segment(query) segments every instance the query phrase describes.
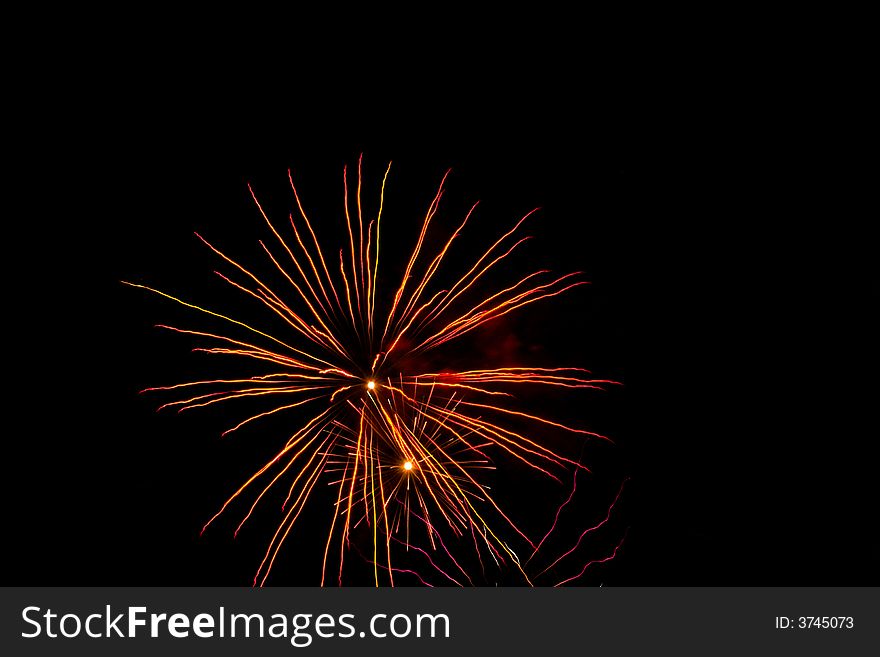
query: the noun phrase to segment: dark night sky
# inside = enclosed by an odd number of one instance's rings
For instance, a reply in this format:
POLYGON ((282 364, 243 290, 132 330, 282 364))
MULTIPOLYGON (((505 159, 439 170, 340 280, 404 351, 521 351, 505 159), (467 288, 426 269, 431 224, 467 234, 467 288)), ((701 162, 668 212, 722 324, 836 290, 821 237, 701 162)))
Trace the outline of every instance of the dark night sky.
MULTIPOLYGON (((445 76, 429 89, 394 86, 389 80, 328 95, 301 83, 264 97, 241 77, 194 81, 183 73, 153 76, 142 70, 125 84, 99 75, 74 82, 67 72, 56 79, 59 104, 28 123, 6 252, 12 270, 13 348, 17 383, 9 412, 21 419, 5 428, 7 585, 247 585, 271 520, 263 519, 252 539, 231 540, 231 521, 199 539, 199 528, 271 446, 254 451, 245 439, 221 441, 222 414, 155 414, 155 400, 138 395, 140 389, 211 371, 212 364, 189 354, 188 341, 161 334, 151 324, 185 318, 175 306, 118 284, 124 278, 214 301, 224 290, 210 278, 216 262, 191 234, 196 231, 249 254, 263 229, 247 195, 248 180, 278 212, 288 212, 286 169, 293 166, 303 194, 330 209, 339 209, 342 165, 365 152, 366 172, 376 184, 387 159, 395 160, 388 194, 397 222, 424 208, 445 168, 451 167, 449 223, 468 200, 484 202, 476 237, 490 238, 535 205, 544 208, 532 230, 534 266, 584 271, 592 285, 509 325, 522 343, 625 384, 624 388, 573 402, 562 413, 591 412, 587 420, 616 442, 596 452, 598 490, 611 490, 624 474, 631 477, 614 527, 629 534, 619 557, 583 583, 597 585, 877 585, 877 544, 868 528, 872 496, 863 455, 877 431, 865 431, 854 415, 829 410, 840 393, 858 407, 861 391, 841 392, 833 361, 792 351, 804 317, 825 316, 843 304, 830 286, 816 283, 808 300, 797 272, 778 264, 791 246, 790 220, 776 203, 765 202, 773 186, 749 128, 671 107, 672 98, 581 80, 575 64, 554 76, 514 76, 472 86, 445 76), (813 377, 828 395, 800 397, 813 377)), ((277 583, 313 583, 314 569, 295 563, 293 546, 277 583)), ((511 504, 538 504, 521 491, 508 498, 511 504)), ((867 326, 855 323, 854 340, 867 335, 867 326)))

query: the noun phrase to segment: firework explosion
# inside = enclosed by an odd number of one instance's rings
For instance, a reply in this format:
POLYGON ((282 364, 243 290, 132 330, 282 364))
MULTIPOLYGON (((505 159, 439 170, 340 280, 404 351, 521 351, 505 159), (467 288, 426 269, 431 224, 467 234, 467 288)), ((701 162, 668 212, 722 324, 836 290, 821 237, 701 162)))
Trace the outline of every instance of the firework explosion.
POLYGON ((508 287, 491 286, 489 274, 529 238, 517 236, 521 226, 535 211, 528 213, 486 249, 454 283, 439 290, 434 278, 477 207, 475 203, 435 253, 425 254, 428 231, 443 198, 447 172, 429 206, 399 284, 379 293, 382 214, 390 163, 383 176, 375 218, 367 218, 361 200, 362 166, 359 160, 356 185, 350 185, 347 167, 343 171, 346 246, 331 256, 321 246, 290 174, 289 178, 298 212, 283 228, 272 221, 249 186, 256 207, 274 237, 271 247, 259 242, 281 286, 271 285, 197 235, 225 263, 229 272, 216 275, 284 323, 286 333, 280 335, 143 285, 125 283, 152 292, 217 320, 229 333, 200 331, 161 325, 165 329, 207 341, 195 351, 246 359, 264 369, 248 378, 209 379, 147 389, 176 396, 162 407, 183 411, 248 398, 266 408, 229 427, 224 436, 269 416, 296 409, 303 419, 276 455, 241 485, 204 527, 203 532, 243 495, 250 503, 235 531, 236 536, 270 490, 286 490, 280 521, 256 573, 254 584, 264 585, 285 542, 320 482, 332 486, 333 498, 319 582, 342 585, 347 553, 356 552, 370 565, 375 583, 394 585, 396 575, 404 574, 429 586, 433 577, 446 584, 474 584, 472 577, 455 554, 466 544, 484 572, 487 564, 512 566, 529 585, 576 549, 584 537, 606 521, 581 533, 577 544, 540 573, 527 566, 555 528, 562 506, 548 534, 538 541, 528 537, 494 499, 482 476, 494 467, 493 454, 500 454, 559 482, 577 473, 586 466, 547 447, 539 434, 550 429, 574 435, 579 440, 604 436, 514 408, 517 388, 600 389, 613 381, 593 379, 587 370, 576 368, 508 367, 435 372, 418 370, 416 357, 447 344, 504 315, 587 283, 576 273, 554 276, 545 270, 529 273, 508 287), (398 554, 416 554, 427 566, 421 571, 396 565, 398 554), (515 540, 529 556, 522 561, 511 546, 515 540))

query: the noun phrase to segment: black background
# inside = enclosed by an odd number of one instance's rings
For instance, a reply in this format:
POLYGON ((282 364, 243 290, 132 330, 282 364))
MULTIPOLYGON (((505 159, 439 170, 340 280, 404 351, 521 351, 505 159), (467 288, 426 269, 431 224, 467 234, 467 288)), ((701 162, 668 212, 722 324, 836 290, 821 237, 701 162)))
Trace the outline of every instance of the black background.
MULTIPOLYGON (((200 68, 140 63, 121 74, 94 66, 61 68, 36 84, 41 101, 16 130, 21 149, 7 208, 9 406, 4 431, 6 584, 131 585, 249 584, 260 542, 232 541, 229 522, 199 539, 200 527, 266 452, 251 451, 246 438, 221 442, 222 414, 161 414, 138 390, 210 371, 211 364, 189 354, 189 343, 151 327, 183 316, 170 304, 119 284, 127 279, 208 301, 223 299, 221 285, 210 277, 216 262, 191 234, 195 230, 245 254, 264 233, 247 193, 247 181, 283 215, 291 208, 285 170, 293 166, 303 195, 337 211, 341 205, 341 167, 364 153, 367 174, 376 185, 388 159, 395 161, 388 193, 400 215, 423 209, 448 166, 452 208, 480 198, 485 206, 477 236, 492 236, 534 206, 542 207, 530 253, 556 270, 583 270, 592 285, 535 311, 536 319, 510 324, 522 341, 626 385, 585 402, 592 425, 615 440, 615 448, 600 448, 594 464, 612 494, 623 475, 631 476, 615 527, 628 535, 619 557, 583 583, 613 585, 858 585, 878 582, 867 449, 877 434, 861 425, 855 411, 868 394, 843 370, 867 353, 851 346, 869 335, 866 309, 845 316, 847 342, 824 333, 848 305, 825 273, 841 258, 831 246, 804 255, 798 216, 779 194, 784 174, 770 116, 695 86, 670 86, 620 73, 597 79, 594 68, 570 53, 551 68, 483 65, 450 70, 443 62, 417 76, 359 69, 321 73, 300 60, 269 82, 234 67, 207 77, 200 68)), ((274 583, 314 583, 314 567, 298 564, 290 547, 290 563, 274 583)), ((509 504, 539 504, 521 492, 509 504)))

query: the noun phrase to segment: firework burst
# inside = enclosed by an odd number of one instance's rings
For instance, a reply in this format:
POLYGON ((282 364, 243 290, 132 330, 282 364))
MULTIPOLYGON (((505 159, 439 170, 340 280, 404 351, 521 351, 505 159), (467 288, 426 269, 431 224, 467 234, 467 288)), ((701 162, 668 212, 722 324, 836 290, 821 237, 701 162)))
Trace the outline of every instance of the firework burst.
POLYGON ((161 325, 165 329, 205 340, 195 351, 244 359, 262 368, 260 373, 246 378, 215 378, 147 389, 174 396, 161 407, 185 411, 248 398, 262 407, 224 431, 226 435, 267 417, 291 411, 301 420, 275 456, 242 484, 203 528, 203 532, 240 498, 250 501, 235 530, 236 536, 271 489, 286 491, 280 521, 256 573, 254 584, 264 585, 288 536, 320 483, 331 485, 334 494, 319 581, 342 584, 347 554, 356 551, 370 564, 375 584, 395 584, 395 574, 406 573, 429 585, 431 575, 456 585, 475 583, 451 545, 468 544, 484 572, 486 563, 511 566, 531 585, 533 577, 511 545, 515 541, 526 550, 527 564, 545 541, 532 539, 504 511, 483 480, 499 454, 554 480, 587 467, 547 446, 540 434, 549 430, 569 433, 577 440, 604 436, 516 408, 518 389, 598 389, 615 382, 593 378, 581 368, 504 367, 431 372, 413 366, 418 356, 457 340, 493 320, 586 283, 578 273, 555 276, 544 270, 527 273, 508 286, 491 286, 492 272, 527 240, 518 231, 534 210, 518 220, 442 290, 436 283, 438 270, 448 268, 449 252, 478 207, 475 203, 435 252, 429 253, 427 235, 445 193, 446 173, 430 204, 399 283, 379 292, 382 216, 390 163, 382 179, 375 216, 368 216, 362 203, 362 163, 358 162, 356 183, 350 183, 347 167, 343 171, 346 245, 336 253, 322 248, 290 173, 289 180, 297 210, 283 225, 271 219, 250 187, 253 199, 274 240, 260 245, 274 274, 272 281, 260 277, 198 235, 199 239, 223 262, 227 272, 215 272, 228 285, 255 301, 285 326, 282 333, 198 305, 144 285, 126 283, 165 297, 217 321, 218 330, 204 331, 161 325), (396 566, 398 554, 417 555, 427 571, 396 566))

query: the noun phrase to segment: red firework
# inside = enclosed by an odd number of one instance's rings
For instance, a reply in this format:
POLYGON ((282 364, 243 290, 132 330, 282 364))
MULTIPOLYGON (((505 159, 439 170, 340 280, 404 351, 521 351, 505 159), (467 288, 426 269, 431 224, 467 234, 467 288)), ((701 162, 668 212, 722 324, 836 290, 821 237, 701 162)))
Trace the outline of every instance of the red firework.
POLYGON ((525 567, 555 528, 537 542, 516 525, 481 480, 496 453, 515 460, 554 480, 587 467, 546 446, 541 431, 556 430, 584 439, 604 436, 513 407, 516 389, 600 389, 613 381, 592 378, 588 370, 572 367, 481 367, 457 371, 412 371, 413 357, 441 347, 504 315, 586 283, 577 272, 554 277, 546 269, 528 273, 509 286, 490 285, 491 273, 529 238, 517 235, 534 210, 520 219, 445 288, 436 290, 435 276, 447 262, 447 254, 478 207, 475 203, 435 253, 426 255, 426 236, 444 195, 447 172, 427 210, 400 283, 379 295, 382 213, 390 163, 383 178, 375 217, 364 217, 360 160, 353 202, 349 197, 348 169, 343 169, 346 247, 339 250, 338 267, 321 246, 289 172, 289 178, 299 216, 290 215, 284 227, 272 222, 251 189, 251 196, 275 240, 273 248, 259 241, 276 276, 271 285, 197 235, 230 269, 218 277, 283 322, 286 333, 278 334, 149 287, 127 282, 212 317, 228 329, 208 332, 167 326, 160 327, 206 340, 196 351, 248 360, 263 368, 260 374, 245 378, 216 378, 147 389, 176 395, 160 408, 194 409, 246 398, 266 404, 262 410, 237 421, 224 435, 265 417, 294 409, 307 411, 281 449, 228 498, 202 531, 223 514, 234 500, 252 491, 252 502, 235 531, 236 535, 269 491, 287 485, 282 516, 253 582, 264 584, 286 540, 321 480, 335 488, 323 558, 321 584, 327 583, 329 563, 337 562, 335 580, 342 585, 346 553, 357 548, 371 565, 375 582, 393 585, 395 573, 408 572, 427 585, 430 576, 394 565, 397 551, 419 553, 431 565, 427 570, 456 585, 474 581, 443 538, 470 539, 479 563, 511 564, 529 584, 573 551, 579 543, 536 576, 525 567), (352 537, 359 526, 368 527, 369 543, 363 550, 352 537), (505 533, 523 545, 530 556, 522 562, 505 533), (437 554, 452 568, 438 566, 437 554))

